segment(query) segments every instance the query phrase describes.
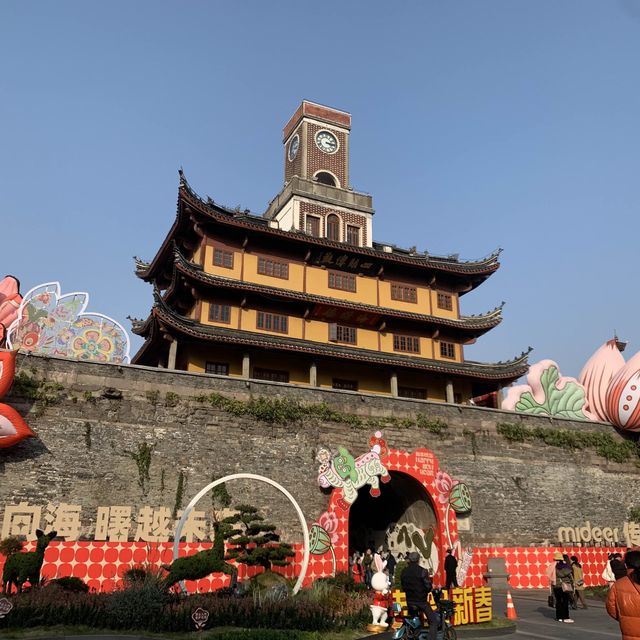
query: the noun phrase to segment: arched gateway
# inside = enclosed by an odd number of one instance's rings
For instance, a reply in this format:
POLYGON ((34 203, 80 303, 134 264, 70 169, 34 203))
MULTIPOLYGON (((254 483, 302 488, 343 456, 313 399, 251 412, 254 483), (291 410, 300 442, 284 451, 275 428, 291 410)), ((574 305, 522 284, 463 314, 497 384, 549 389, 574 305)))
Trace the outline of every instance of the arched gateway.
POLYGON ((328 509, 315 524, 326 531, 326 545, 317 549, 313 570, 314 576, 329 575, 334 571, 345 572, 349 569, 348 559, 350 551, 363 549, 369 546, 387 546, 395 552, 418 551, 422 557, 422 564, 432 569, 436 583, 443 582, 443 564, 446 548, 456 548, 460 554, 456 513, 469 512, 471 506, 468 488, 442 470, 434 453, 427 449, 418 449, 411 452, 387 448, 378 431, 370 441, 371 451, 353 459, 345 448, 338 447, 338 454, 330 461, 321 457, 319 485, 328 488, 327 477, 332 488, 328 509), (335 470, 339 477, 331 478, 331 472, 335 470))

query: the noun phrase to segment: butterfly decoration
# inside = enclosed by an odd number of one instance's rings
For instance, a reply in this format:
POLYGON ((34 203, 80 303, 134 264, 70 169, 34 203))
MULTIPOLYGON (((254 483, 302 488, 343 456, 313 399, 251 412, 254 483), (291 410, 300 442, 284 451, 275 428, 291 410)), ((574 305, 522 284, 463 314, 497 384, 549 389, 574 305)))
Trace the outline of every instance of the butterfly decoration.
MULTIPOLYGON (((0 448, 8 448, 16 444, 25 438, 36 437, 34 433, 14 408, 0 402, 0 448)), ((11 386, 14 377, 15 369, 16 351, 0 350, 0 398, 4 396, 11 386)))
POLYGON ((89 294, 78 292, 62 295, 59 282, 51 282, 33 288, 24 296, 16 319, 9 328, 7 336, 7 346, 21 351, 44 355, 70 358, 79 360, 125 364, 129 362, 129 338, 125 329, 116 321, 102 314, 85 312, 89 299, 89 294))

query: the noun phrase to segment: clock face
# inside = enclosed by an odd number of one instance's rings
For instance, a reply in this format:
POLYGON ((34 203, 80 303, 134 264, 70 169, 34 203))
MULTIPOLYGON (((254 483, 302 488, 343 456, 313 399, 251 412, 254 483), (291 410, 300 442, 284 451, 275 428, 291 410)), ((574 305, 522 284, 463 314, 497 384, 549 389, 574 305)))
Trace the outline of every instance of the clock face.
POLYGON ((288 157, 289 161, 293 161, 297 154, 300 140, 298 135, 296 134, 291 141, 289 147, 288 153, 288 157))
POLYGON ((338 142, 336 137, 331 133, 325 130, 323 130, 316 133, 315 140, 316 144, 320 150, 326 153, 332 154, 336 152, 338 148, 338 142))

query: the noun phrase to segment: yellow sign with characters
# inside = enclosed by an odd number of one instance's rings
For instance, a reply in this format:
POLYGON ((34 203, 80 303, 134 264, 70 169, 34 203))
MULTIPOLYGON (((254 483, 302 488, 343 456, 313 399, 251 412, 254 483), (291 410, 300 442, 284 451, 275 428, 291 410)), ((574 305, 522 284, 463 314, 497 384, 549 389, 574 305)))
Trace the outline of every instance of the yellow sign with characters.
MULTIPOLYGON (((442 599, 451 600, 455 606, 455 613, 452 622, 454 626, 487 622, 492 619, 492 595, 490 587, 484 587, 470 588, 454 588, 449 591, 443 590, 442 599)), ((394 602, 401 606, 404 616, 408 613, 405 593, 399 590, 393 590, 394 602)), ((431 592, 428 597, 428 602, 435 611, 437 607, 431 592)))

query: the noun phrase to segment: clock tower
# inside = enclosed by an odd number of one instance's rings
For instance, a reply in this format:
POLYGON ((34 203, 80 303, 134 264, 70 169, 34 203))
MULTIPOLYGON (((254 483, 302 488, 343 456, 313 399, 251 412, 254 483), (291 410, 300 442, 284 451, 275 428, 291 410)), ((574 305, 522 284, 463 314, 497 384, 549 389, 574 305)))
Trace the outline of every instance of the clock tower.
POLYGON ((285 151, 285 181, 289 181, 294 175, 344 189, 348 189, 349 134, 351 126, 351 115, 345 112, 306 101, 303 102, 284 128, 283 134, 285 151))
POLYGON ((304 100, 283 129, 285 177, 285 188, 271 203, 264 216, 273 221, 272 225, 287 230, 298 230, 317 237, 325 237, 330 240, 361 246, 371 246, 373 209, 371 196, 353 191, 349 184, 349 137, 351 126, 351 115, 346 112, 304 100))

